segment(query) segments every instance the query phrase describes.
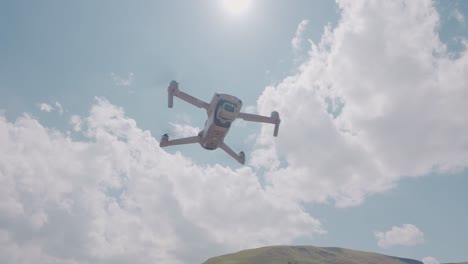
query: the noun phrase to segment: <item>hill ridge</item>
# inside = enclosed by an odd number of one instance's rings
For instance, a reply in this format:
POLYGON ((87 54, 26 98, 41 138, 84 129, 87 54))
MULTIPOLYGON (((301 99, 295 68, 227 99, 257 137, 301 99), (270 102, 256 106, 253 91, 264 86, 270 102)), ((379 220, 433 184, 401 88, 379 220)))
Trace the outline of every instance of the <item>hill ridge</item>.
MULTIPOLYGON (((210 258, 202 264, 246 264, 255 263, 284 264, 375 264, 424 264, 421 261, 407 258, 403 258, 376 253, 349 249, 337 247, 319 247, 303 245, 296 245, 292 246, 282 245, 276 245, 243 250, 237 252, 210 258)), ((468 262, 460 263, 446 263, 449 264, 468 264, 468 262)))

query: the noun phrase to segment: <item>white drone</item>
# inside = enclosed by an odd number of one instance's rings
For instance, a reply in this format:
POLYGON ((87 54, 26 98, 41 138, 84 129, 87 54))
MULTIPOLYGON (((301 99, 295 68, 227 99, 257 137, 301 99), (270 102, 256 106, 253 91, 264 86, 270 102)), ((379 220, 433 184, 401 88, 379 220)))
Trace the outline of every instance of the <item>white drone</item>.
POLYGON ((215 93, 209 104, 179 90, 177 81, 171 81, 168 90, 168 107, 173 108, 173 95, 199 108, 204 108, 207 112, 208 117, 204 129, 195 136, 170 140, 166 133, 161 138, 160 147, 175 145, 198 143, 204 148, 210 150, 214 150, 219 147, 239 162, 245 165, 245 155, 242 150, 238 155, 228 146, 224 143, 224 139, 229 130, 232 123, 236 118, 240 118, 249 121, 275 124, 274 132, 274 136, 277 137, 280 121, 279 114, 275 111, 271 112, 271 117, 245 113, 240 112, 242 105, 242 101, 233 95, 215 93))

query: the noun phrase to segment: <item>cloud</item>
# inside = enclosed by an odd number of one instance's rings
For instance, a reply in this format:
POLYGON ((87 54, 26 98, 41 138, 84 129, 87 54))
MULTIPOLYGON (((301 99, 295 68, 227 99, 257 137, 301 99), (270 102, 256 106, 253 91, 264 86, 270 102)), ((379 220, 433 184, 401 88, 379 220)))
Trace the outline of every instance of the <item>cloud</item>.
POLYGON ((394 188, 401 177, 413 177, 436 173, 449 173, 458 171, 468 166, 468 124, 461 113, 468 112, 468 91, 465 86, 468 81, 468 54, 465 48, 457 58, 453 58, 439 38, 437 31, 440 24, 439 16, 431 1, 338 1, 342 15, 335 29, 327 25, 319 43, 313 43, 307 60, 299 66, 297 74, 288 77, 275 86, 267 87, 257 102, 257 110, 264 115, 276 109, 282 118, 279 138, 271 138, 271 126, 264 126, 257 140, 256 154, 252 155, 251 165, 266 167, 268 172, 265 178, 272 189, 293 200, 312 203, 333 201, 339 207, 353 206, 362 203, 367 196, 394 188))
POLYGON ((47 112, 51 112, 53 109, 54 108, 50 105, 46 103, 40 103, 39 105, 38 103, 38 108, 42 111, 47 112))
POLYGON ((57 101, 56 100, 55 105, 56 107, 58 112, 60 113, 58 114, 63 114, 64 110, 61 104, 57 101))
POLYGON ((405 224, 401 227, 393 226, 392 229, 386 232, 374 232, 375 237, 378 239, 378 246, 383 248, 387 248, 399 245, 404 246, 413 246, 424 243, 424 233, 415 226, 411 224, 405 224))
POLYGON ((134 120, 126 116, 122 109, 101 98, 96 98, 88 117, 72 118, 74 124, 83 123, 85 140, 73 140, 65 133, 45 127, 31 116, 25 115, 12 122, 0 116, 0 203, 0 263, 200 263, 209 257, 241 249, 272 244, 287 244, 299 237, 323 233, 320 222, 304 212, 301 205, 282 198, 262 188, 257 176, 249 167, 243 167, 235 170, 218 165, 212 166, 198 166, 180 154, 172 155, 159 148, 158 143, 149 132, 138 128, 134 120))
POLYGON ((248 113, 250 113, 255 114, 256 112, 256 106, 252 105, 247 105, 249 106, 245 106, 243 112, 248 113))
POLYGON ((300 49, 303 36, 302 36, 309 22, 308 20, 304 19, 299 23, 297 28, 295 34, 294 38, 291 40, 291 44, 294 51, 296 51, 300 49))
POLYGON ((134 73, 132 72, 129 73, 126 78, 124 77, 122 77, 112 72, 111 73, 111 77, 113 81, 116 86, 123 86, 127 87, 132 85, 134 78, 134 73))
MULTIPOLYGON (((1 263, 21 262, 120 263, 197 263, 210 256, 250 247, 271 244, 286 244, 299 237, 323 232, 320 223, 304 211, 302 204, 334 202, 341 207, 357 205, 369 195, 391 189, 402 176, 421 176, 429 173, 452 172, 466 167, 468 163, 468 125, 462 113, 467 113, 468 55, 465 48, 457 58, 450 57, 436 32, 441 20, 431 1, 344 1, 338 1, 342 15, 337 27, 326 27, 320 42, 312 44, 308 59, 299 67, 298 73, 283 80, 280 84, 266 88, 257 103, 258 113, 268 115, 273 110, 279 111, 282 121, 279 138, 272 138, 272 125, 262 127, 250 164, 266 170, 264 188, 253 170, 247 166, 234 170, 220 166, 198 166, 180 154, 172 155, 159 148, 158 143, 148 131, 140 130, 133 119, 126 117, 122 109, 103 99, 96 99, 88 117, 82 117, 83 134, 89 139, 74 141, 62 132, 47 128, 26 114, 12 123, 0 116, 0 258, 1 263)), ((375 235, 387 246, 423 240, 423 234, 417 227, 404 225, 375 235), (392 236, 400 231, 408 237, 402 241, 392 236)), ((127 86, 132 84, 119 78, 113 79, 116 85, 127 86)))
POLYGON ((37 104, 37 106, 40 110, 45 112, 49 112, 49 113, 55 110, 57 110, 61 116, 63 114, 64 110, 60 102, 57 101, 53 104, 55 105, 55 109, 52 105, 45 103, 41 103, 37 104))
POLYGON ((171 124, 173 128, 173 132, 175 137, 189 137, 198 135, 198 133, 202 130, 197 127, 194 127, 190 125, 186 124, 170 123, 171 124))
POLYGON ((424 257, 421 261, 425 264, 440 264, 440 262, 436 259, 434 257, 428 256, 426 257, 424 257))
POLYGON ((37 241, 24 241, 20 242, 13 240, 9 233, 3 230, 0 230, 0 260, 2 260, 2 263, 14 263, 23 264, 30 263, 55 263, 74 264, 78 264, 79 262, 72 260, 65 260, 48 255, 40 245, 37 241))
POLYGON ((451 17, 452 17, 460 23, 460 24, 464 24, 465 20, 465 18, 463 14, 457 9, 454 9, 451 15, 451 17))
POLYGON ((81 131, 81 127, 82 121, 80 116, 76 115, 72 115, 70 118, 70 119, 69 123, 73 126, 73 130, 77 132, 81 131))

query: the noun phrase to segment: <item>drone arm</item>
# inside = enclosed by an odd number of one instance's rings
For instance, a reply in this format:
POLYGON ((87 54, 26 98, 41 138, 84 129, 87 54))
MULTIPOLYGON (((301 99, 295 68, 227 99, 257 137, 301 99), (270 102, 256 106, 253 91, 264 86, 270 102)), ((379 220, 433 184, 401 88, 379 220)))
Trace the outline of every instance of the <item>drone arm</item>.
POLYGON ((237 154, 228 146, 223 142, 221 142, 219 146, 222 149, 228 154, 239 162, 239 163, 244 164, 245 164, 245 156, 244 152, 241 151, 239 154, 237 154))
POLYGON ((171 81, 171 82, 168 88, 168 107, 171 108, 173 107, 173 96, 175 96, 199 108, 203 108, 208 111, 209 104, 201 100, 190 95, 179 90, 177 81, 171 81))
POLYGON ((274 111, 273 110, 270 117, 240 112, 238 116, 240 118, 247 121, 258 122, 266 123, 270 123, 275 125, 274 134, 275 138, 278 135, 279 125, 281 121, 279 117, 279 116, 278 112, 274 111))
POLYGON ((160 146, 160 147, 164 147, 168 146, 177 145, 189 144, 198 143, 200 142, 200 136, 195 136, 170 140, 169 139, 167 134, 165 134, 161 137, 160 146))

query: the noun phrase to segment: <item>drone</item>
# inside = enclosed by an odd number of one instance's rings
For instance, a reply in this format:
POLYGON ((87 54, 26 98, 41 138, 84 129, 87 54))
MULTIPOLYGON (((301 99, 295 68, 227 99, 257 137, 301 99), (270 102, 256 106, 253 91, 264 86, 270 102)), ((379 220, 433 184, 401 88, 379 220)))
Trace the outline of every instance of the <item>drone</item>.
POLYGON ((234 96, 226 94, 215 93, 209 104, 190 95, 179 90, 178 83, 174 80, 170 82, 168 89, 168 107, 173 109, 173 97, 175 96, 199 108, 205 109, 208 117, 205 123, 204 129, 194 136, 170 140, 167 134, 162 135, 160 143, 160 147, 165 147, 174 145, 178 145, 198 143, 204 148, 208 150, 213 150, 220 148, 240 163, 245 165, 245 153, 242 151, 237 154, 223 141, 236 117, 248 121, 267 123, 275 124, 273 136, 277 137, 279 128, 280 120, 278 112, 273 111, 270 117, 240 112, 242 105, 242 101, 238 98, 234 96))

